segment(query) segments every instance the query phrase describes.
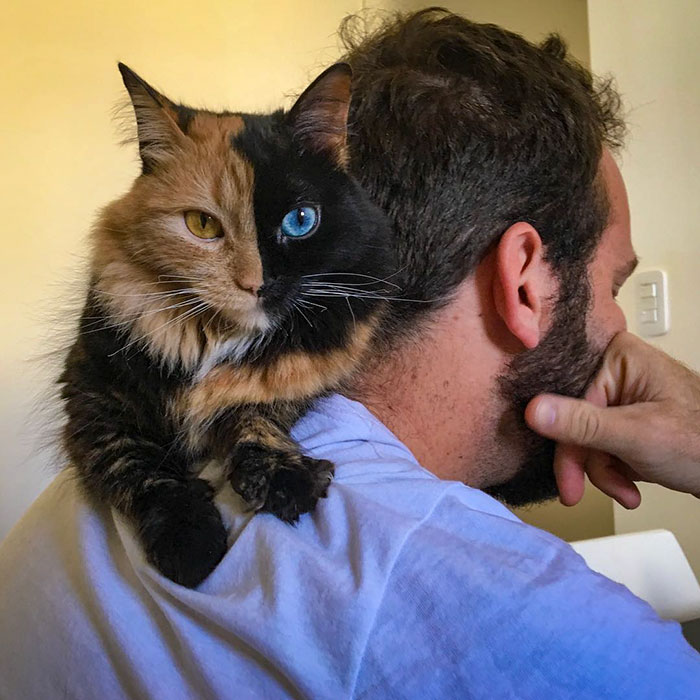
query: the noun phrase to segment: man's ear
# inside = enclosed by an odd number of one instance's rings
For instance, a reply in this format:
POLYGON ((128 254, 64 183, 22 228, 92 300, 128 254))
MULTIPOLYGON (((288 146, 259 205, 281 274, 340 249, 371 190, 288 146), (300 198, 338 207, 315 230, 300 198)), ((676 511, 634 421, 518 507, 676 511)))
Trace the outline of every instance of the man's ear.
POLYGON ((500 239, 495 252, 495 266, 493 280, 493 296, 497 312, 510 332, 514 336, 529 350, 538 345, 546 329, 548 320, 546 300, 551 296, 551 271, 544 259, 544 249, 540 236, 533 226, 524 222, 519 222, 509 227, 500 239))

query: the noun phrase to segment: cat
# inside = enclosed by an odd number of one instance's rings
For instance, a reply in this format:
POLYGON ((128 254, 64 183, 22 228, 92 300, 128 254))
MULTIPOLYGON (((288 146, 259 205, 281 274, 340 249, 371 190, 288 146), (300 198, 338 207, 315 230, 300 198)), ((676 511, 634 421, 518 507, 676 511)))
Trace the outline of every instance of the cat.
POLYGON ((385 311, 386 282, 395 272, 389 222, 347 171, 347 122, 352 74, 348 64, 334 64, 309 85, 289 111, 254 114, 198 110, 170 101, 120 62, 119 68, 135 114, 141 171, 128 193, 105 207, 93 229, 89 286, 77 334, 58 382, 67 419, 61 441, 87 495, 114 508, 131 523, 150 564, 178 584, 193 588, 206 578, 225 554, 227 532, 213 500, 214 488, 197 471, 208 461, 218 460, 230 484, 252 510, 268 512, 292 524, 324 497, 333 474, 333 463, 304 456, 288 432, 317 398, 341 387, 371 350, 385 311))

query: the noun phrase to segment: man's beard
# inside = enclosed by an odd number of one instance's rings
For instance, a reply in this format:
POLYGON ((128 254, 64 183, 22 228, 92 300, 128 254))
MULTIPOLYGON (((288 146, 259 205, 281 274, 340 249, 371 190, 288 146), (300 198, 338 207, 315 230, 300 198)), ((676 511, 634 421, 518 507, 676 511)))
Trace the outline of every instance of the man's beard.
POLYGON ((589 340, 587 333, 587 318, 591 302, 591 292, 586 274, 571 270, 561 276, 559 298, 555 307, 552 325, 542 342, 535 348, 517 355, 511 362, 505 373, 498 378, 499 392, 509 407, 500 422, 498 433, 510 442, 514 439, 524 449, 525 459, 514 476, 504 482, 484 488, 485 492, 513 507, 547 501, 557 497, 558 491, 553 466, 555 443, 536 434, 527 427, 524 418, 524 411, 530 400, 541 393, 553 393, 577 397, 583 395, 601 362, 604 350, 589 340))

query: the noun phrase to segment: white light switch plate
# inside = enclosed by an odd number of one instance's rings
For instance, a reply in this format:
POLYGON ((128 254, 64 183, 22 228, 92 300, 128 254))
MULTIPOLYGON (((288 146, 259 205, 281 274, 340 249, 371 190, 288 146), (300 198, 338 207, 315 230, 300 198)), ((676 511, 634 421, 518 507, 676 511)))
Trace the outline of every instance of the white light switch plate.
POLYGON ((644 337, 658 336, 667 333, 670 328, 670 322, 667 275, 664 270, 651 270, 639 273, 634 276, 637 328, 640 335, 644 337))

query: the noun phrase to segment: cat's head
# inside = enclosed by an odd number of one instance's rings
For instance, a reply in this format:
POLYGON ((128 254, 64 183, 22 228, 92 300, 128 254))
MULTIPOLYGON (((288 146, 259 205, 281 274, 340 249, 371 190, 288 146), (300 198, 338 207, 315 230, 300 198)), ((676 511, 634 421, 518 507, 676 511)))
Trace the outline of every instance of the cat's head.
POLYGON ((287 342, 302 350, 323 350, 349 342, 358 325, 370 325, 392 285, 393 258, 388 221, 346 170, 346 139, 351 73, 346 63, 330 67, 307 88, 289 111, 262 115, 211 112, 182 106, 163 96, 121 63, 119 67, 135 112, 142 171, 127 194, 106 208, 95 230, 92 277, 102 304, 131 338, 165 360, 193 367, 212 345, 228 342, 241 353, 263 339, 274 339, 270 347, 281 347, 287 342))

